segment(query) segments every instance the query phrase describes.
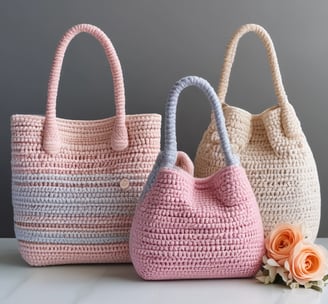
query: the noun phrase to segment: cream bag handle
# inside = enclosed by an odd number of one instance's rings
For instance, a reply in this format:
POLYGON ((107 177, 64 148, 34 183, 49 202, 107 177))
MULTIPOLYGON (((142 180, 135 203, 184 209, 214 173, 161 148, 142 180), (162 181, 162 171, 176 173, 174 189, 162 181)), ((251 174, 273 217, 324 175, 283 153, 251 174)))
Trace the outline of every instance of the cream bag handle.
POLYGON ((275 93, 278 100, 279 105, 281 106, 288 101, 287 95, 284 88, 279 67, 279 65, 275 49, 271 38, 267 31, 261 26, 256 24, 245 24, 238 29, 234 34, 226 49, 226 53, 222 70, 221 77, 218 89, 218 95, 221 102, 225 104, 225 100, 228 89, 232 66, 236 55, 237 48, 239 41, 246 33, 253 32, 258 36, 263 43, 266 50, 267 56, 270 66, 273 82, 275 93))
POLYGON ((281 76, 280 70, 276 53, 273 43, 269 34, 262 26, 255 24, 245 24, 236 31, 226 49, 226 54, 223 65, 220 82, 218 88, 218 92, 219 100, 224 104, 227 93, 232 66, 234 61, 238 44, 241 37, 247 33, 252 32, 256 33, 264 45, 267 53, 267 57, 270 65, 274 88, 278 103, 281 109, 281 120, 285 136, 289 138, 294 138, 299 136, 303 133, 301 127, 294 110, 288 101, 287 95, 285 91, 281 76))

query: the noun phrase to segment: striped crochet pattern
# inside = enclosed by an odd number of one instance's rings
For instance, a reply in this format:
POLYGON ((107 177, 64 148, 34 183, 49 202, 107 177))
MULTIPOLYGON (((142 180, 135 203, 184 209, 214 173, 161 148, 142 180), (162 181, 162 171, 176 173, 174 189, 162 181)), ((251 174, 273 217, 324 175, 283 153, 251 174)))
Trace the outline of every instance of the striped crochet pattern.
MULTIPOLYGON (((228 132, 234 152, 239 154, 241 163, 245 169, 259 204, 266 236, 277 223, 285 223, 304 224, 305 234, 312 242, 316 237, 320 222, 320 212, 321 208, 320 187, 317 170, 314 158, 295 112, 287 97, 282 81, 276 54, 272 41, 268 33, 260 25, 248 24, 243 26, 236 32, 228 45, 222 71, 218 94, 222 104, 228 132), (227 93, 230 75, 240 37, 249 32, 255 32, 264 44, 270 65, 275 90, 278 102, 278 106, 270 108, 258 115, 253 115, 242 109, 225 104, 225 98, 227 93)), ((195 175, 199 177, 207 176, 226 166, 225 165, 220 141, 213 118, 208 128, 205 132, 197 151, 195 162, 195 175)))
POLYGON ((160 134, 161 116, 156 114, 125 115, 125 103, 123 77, 120 64, 116 52, 107 36, 96 26, 81 24, 73 27, 66 33, 58 46, 49 82, 47 109, 46 116, 30 115, 13 115, 11 121, 12 143, 12 197, 14 212, 15 231, 22 257, 31 265, 40 266, 44 265, 86 263, 114 263, 130 261, 128 246, 129 233, 136 203, 155 161, 160 148, 160 134), (62 119, 56 117, 56 100, 62 62, 68 43, 80 32, 90 33, 103 45, 110 64, 113 75, 116 110, 116 116, 100 120, 88 121, 62 119))
POLYGON ((130 253, 133 264, 138 273, 143 279, 150 280, 249 277, 255 275, 261 264, 262 257, 264 253, 264 239, 262 222, 258 206, 244 169, 240 166, 238 158, 232 153, 221 107, 213 88, 202 78, 191 76, 184 78, 177 82, 170 92, 166 107, 165 136, 164 150, 159 154, 153 170, 149 177, 140 201, 137 206, 131 229, 130 240, 130 253), (175 126, 176 108, 179 95, 183 89, 194 84, 203 91, 211 102, 223 148, 226 167, 205 178, 194 178, 193 173, 193 165, 187 154, 177 151, 175 126))

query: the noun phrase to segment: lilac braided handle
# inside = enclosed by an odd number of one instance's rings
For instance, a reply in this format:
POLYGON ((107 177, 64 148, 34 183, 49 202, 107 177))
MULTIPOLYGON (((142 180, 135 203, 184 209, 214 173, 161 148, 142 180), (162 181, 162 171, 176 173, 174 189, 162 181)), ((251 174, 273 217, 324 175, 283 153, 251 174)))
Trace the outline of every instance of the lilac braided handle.
POLYGON ((79 24, 69 29, 62 38, 57 47, 55 54, 48 84, 48 92, 46 112, 44 126, 43 147, 46 152, 50 154, 55 154, 59 152, 61 145, 60 137, 56 120, 56 102, 62 66, 65 53, 69 44, 76 35, 83 32, 90 34, 98 40, 103 47, 110 66, 113 79, 115 103, 116 109, 116 116, 111 138, 111 146, 113 150, 118 151, 124 150, 128 145, 128 135, 125 120, 125 95, 122 69, 116 52, 110 40, 104 32, 97 27, 89 24, 79 24))

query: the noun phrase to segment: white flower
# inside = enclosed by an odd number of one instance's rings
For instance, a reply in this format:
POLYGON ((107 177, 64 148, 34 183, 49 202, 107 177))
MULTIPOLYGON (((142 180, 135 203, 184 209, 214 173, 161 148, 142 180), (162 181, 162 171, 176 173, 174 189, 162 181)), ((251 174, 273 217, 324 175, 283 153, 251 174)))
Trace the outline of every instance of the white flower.
POLYGON ((284 268, 289 272, 290 271, 290 267, 287 259, 284 264, 284 268))
POLYGON ((271 258, 267 260, 267 264, 274 267, 279 267, 280 265, 273 259, 271 258))
POLYGON ((296 282, 292 282, 292 283, 288 285, 291 289, 299 288, 299 286, 300 284, 296 282))
POLYGON ((289 273, 286 269, 282 267, 278 267, 277 270, 277 274, 279 274, 281 278, 282 278, 285 283, 286 283, 290 280, 287 279, 289 279, 288 277, 289 273))
POLYGON ((306 282, 305 284, 304 282, 304 286, 306 289, 310 289, 312 286, 313 285, 312 282, 306 282))
POLYGON ((269 264, 267 264, 262 267, 267 270, 268 270, 269 274, 268 275, 270 284, 271 283, 273 283, 276 277, 277 272, 277 268, 276 266, 272 266, 269 264))
POLYGON ((262 275, 258 275, 257 274, 256 279, 262 283, 267 284, 265 285, 272 283, 271 281, 270 283, 270 277, 268 276, 262 275))
POLYGON ((314 283, 317 283, 315 285, 319 287, 320 288, 326 287, 325 286, 325 284, 323 280, 320 280, 314 283))
POLYGON ((268 263, 267 262, 268 259, 266 255, 264 255, 262 259, 262 261, 264 265, 268 263))

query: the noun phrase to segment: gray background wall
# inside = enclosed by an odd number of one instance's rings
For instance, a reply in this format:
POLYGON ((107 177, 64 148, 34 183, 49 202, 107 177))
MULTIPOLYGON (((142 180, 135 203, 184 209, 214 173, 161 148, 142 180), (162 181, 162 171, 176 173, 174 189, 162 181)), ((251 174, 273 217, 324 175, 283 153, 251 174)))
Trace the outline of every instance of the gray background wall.
MULTIPOLYGON (((322 221, 319 235, 328 237, 327 208, 328 192, 327 184, 328 172, 327 152, 328 108, 328 65, 327 61, 328 47, 328 4, 326 0, 307 1, 303 0, 201 0, 167 0, 163 1, 131 0, 106 1, 102 0, 46 1, 28 0, 1 0, 0 5, 0 29, 1 33, 0 50, 0 134, 1 146, 0 171, 1 197, 0 206, 0 237, 13 235, 10 181, 10 115, 15 113, 43 114, 45 110, 47 84, 50 67, 55 48, 62 34, 71 26, 78 23, 91 23, 100 27, 109 35, 117 50, 124 70, 127 100, 127 113, 157 112, 162 113, 169 88, 179 77, 194 74, 207 78, 213 86, 217 85, 226 44, 231 34, 243 23, 257 23, 263 25, 270 32, 275 44, 287 93, 297 112, 317 160, 322 190, 322 221)), ((102 49, 94 39, 82 34, 72 43, 65 59, 58 101, 58 116, 74 119, 96 119, 114 115, 112 81, 102 49)), ((264 49, 254 35, 249 35, 241 41, 233 71, 228 100, 230 104, 243 107, 255 114, 276 103, 264 49)), ((210 108, 204 97, 195 89, 190 89, 182 95, 178 111, 178 129, 179 147, 193 157, 202 134, 209 122, 210 108)))

